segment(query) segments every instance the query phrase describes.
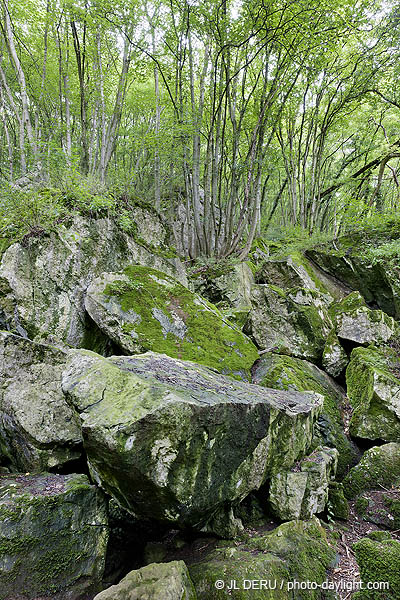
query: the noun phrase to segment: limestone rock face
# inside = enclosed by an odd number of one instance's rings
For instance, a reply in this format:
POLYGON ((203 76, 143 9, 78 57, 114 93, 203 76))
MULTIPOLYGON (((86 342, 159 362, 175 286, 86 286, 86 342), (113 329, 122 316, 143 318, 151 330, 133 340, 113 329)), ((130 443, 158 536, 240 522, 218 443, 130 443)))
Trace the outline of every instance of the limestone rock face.
POLYGON ((316 366, 308 361, 272 353, 265 353, 257 362, 253 369, 253 383, 267 387, 284 390, 311 391, 321 394, 324 398, 323 407, 315 428, 313 446, 323 445, 338 449, 339 454, 338 461, 338 475, 342 477, 346 474, 349 466, 354 463, 357 456, 354 446, 344 432, 344 424, 342 416, 342 409, 346 401, 344 391, 329 376, 316 366))
POLYGON ((269 501, 275 515, 282 520, 301 519, 310 519, 313 515, 324 511, 328 497, 328 488, 336 473, 338 451, 334 449, 321 447, 316 449, 313 453, 302 460, 294 469, 277 473, 271 478, 269 494, 269 501))
POLYGON ((97 595, 93 600, 192 600, 196 600, 196 594, 186 566, 183 561, 174 561, 167 563, 153 563, 135 571, 131 571, 118 584, 111 587, 97 595))
MULTIPOLYGON (((182 264, 176 259, 167 259, 149 250, 121 231, 113 221, 105 219, 87 221, 78 215, 69 228, 60 227, 57 233, 31 240, 29 248, 17 243, 9 247, 2 256, 0 268, 0 320, 4 322, 7 329, 26 337, 47 343, 62 342, 74 347, 87 347, 93 349, 95 341, 91 339, 93 324, 89 323, 84 308, 84 298, 85 292, 92 279, 106 271, 119 269, 133 262, 156 267, 173 275, 185 283, 186 279, 182 264)), ((105 344, 104 340, 97 342, 105 344)))
POLYGON ((350 424, 350 432, 355 436, 366 439, 392 441, 400 442, 400 379, 394 374, 400 363, 398 355, 389 348, 378 349, 371 346, 367 348, 356 348, 352 351, 351 360, 346 371, 346 378, 348 395, 353 408, 353 413, 350 424))
POLYGON ((262 350, 274 350, 282 354, 286 354, 310 360, 320 360, 326 339, 333 327, 327 308, 328 298, 318 291, 301 288, 295 288, 285 291, 275 286, 263 284, 253 286, 252 297, 253 306, 245 329, 251 336, 262 350))
POLYGON ((353 292, 339 303, 332 308, 332 313, 336 328, 337 337, 345 340, 349 340, 358 344, 368 344, 373 342, 377 344, 381 344, 387 342, 394 336, 399 334, 399 327, 395 320, 380 310, 371 310, 367 307, 363 298, 358 292, 353 292))
POLYGON ((85 302, 86 309, 99 328, 113 340, 127 354, 144 352, 149 350, 188 360, 192 360, 245 379, 249 379, 249 371, 258 356, 257 348, 243 333, 222 316, 217 308, 169 276, 156 270, 132 264, 122 272, 114 273, 106 273, 94 280, 88 289, 85 302))
POLYGON ((343 482, 347 498, 353 498, 365 490, 376 489, 400 484, 400 444, 394 443, 390 443, 382 446, 371 448, 365 452, 360 462, 354 467, 350 471, 343 482))
POLYGON ((48 474, 4 476, 0 477, 0 600, 15 598, 26 600, 44 598, 51 600, 83 600, 100 591, 108 536, 106 506, 103 494, 91 484, 85 475, 56 475, 48 474))
POLYGON ((297 458, 305 454, 312 441, 314 423, 319 413, 322 399, 319 395, 277 391, 235 381, 202 366, 152 353, 137 356, 104 358, 87 351, 72 351, 71 361, 63 377, 63 389, 80 414, 85 448, 92 473, 96 480, 127 509, 137 516, 199 528, 204 527, 223 506, 246 497, 251 491, 257 489, 275 472, 283 468, 290 468, 297 458))
POLYGON ((35 343, 7 332, 0 332, 0 448, 1 460, 13 470, 24 472, 46 470, 59 466, 80 456, 82 439, 79 419, 73 409, 67 404, 61 388, 61 378, 66 359, 66 353, 53 347, 35 343))
MULTIPOLYGON (((295 592, 287 585, 295 581, 314 581, 321 584, 326 578, 326 571, 335 561, 335 552, 328 544, 325 531, 315 517, 309 521, 291 521, 283 524, 266 534, 253 536, 244 542, 233 545, 223 541, 199 563, 190 566, 189 571, 195 586, 198 600, 228 600, 233 597, 237 600, 278 600, 288 600, 303 597, 302 593, 295 592), (260 580, 266 583, 264 587, 245 587, 244 581, 251 585, 252 580, 261 584, 260 580), (238 589, 233 591, 228 588, 232 580, 237 582, 238 589), (219 580, 225 583, 223 589, 216 589, 215 582, 219 580)), ((318 588, 304 592, 304 598, 312 600, 323 600, 324 591, 318 588)))

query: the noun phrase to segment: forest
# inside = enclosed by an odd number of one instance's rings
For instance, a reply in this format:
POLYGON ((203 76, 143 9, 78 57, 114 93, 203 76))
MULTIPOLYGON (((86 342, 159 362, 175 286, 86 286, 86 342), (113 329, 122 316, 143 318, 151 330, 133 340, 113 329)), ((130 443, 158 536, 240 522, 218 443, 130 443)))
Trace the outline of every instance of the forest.
POLYGON ((1 235, 21 238, 29 232, 52 226, 71 210, 116 213, 124 227, 130 228, 130 203, 136 199, 154 206, 174 229, 176 247, 187 257, 246 257, 256 236, 339 234, 364 222, 398 210, 400 142, 398 126, 399 10, 395 3, 335 0, 245 1, 156 0, 152 2, 117 1, 2 0, 0 51, 0 121, 1 235))

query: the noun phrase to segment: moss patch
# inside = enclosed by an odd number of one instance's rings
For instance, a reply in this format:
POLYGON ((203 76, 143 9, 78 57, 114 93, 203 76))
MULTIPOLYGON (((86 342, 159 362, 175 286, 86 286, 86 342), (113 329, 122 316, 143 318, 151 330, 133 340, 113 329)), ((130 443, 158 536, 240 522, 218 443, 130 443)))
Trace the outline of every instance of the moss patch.
POLYGON ((102 289, 104 297, 120 306, 120 327, 116 327, 118 339, 113 339, 128 352, 133 349, 137 351, 155 351, 176 358, 193 361, 215 368, 219 371, 241 378, 248 378, 250 369, 259 354, 252 343, 238 328, 228 321, 216 307, 188 289, 172 278, 154 269, 132 265, 125 269, 121 278, 117 276, 102 289))

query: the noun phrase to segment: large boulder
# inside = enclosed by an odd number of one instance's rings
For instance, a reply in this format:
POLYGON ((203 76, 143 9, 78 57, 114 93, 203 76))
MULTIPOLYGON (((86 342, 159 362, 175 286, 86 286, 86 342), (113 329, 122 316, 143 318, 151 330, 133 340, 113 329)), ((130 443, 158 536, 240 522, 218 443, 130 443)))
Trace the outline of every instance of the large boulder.
POLYGON ((398 256, 399 221, 394 219, 374 230, 373 226, 367 229, 349 233, 332 242, 316 246, 306 252, 307 256, 325 272, 335 277, 352 289, 360 292, 367 302, 377 304, 383 311, 396 318, 400 317, 400 270, 398 256))
POLYGON ((319 445, 325 445, 337 449, 339 453, 338 464, 338 476, 343 477, 351 464, 355 462, 357 454, 354 446, 344 432, 345 426, 343 421, 342 412, 345 406, 346 398, 343 390, 326 373, 310 362, 296 358, 272 353, 265 353, 255 364, 252 371, 253 377, 253 383, 270 388, 285 390, 295 390, 300 392, 311 391, 321 394, 324 398, 323 407, 315 428, 314 434, 313 449, 319 445))
POLYGON ((24 338, 5 332, 0 333, 0 461, 15 471, 39 471, 59 467, 80 457, 81 453, 82 441, 79 419, 73 409, 67 404, 61 388, 61 378, 66 359, 66 353, 56 348, 32 342, 24 338))
POLYGON ((315 517, 309 521, 290 521, 265 534, 256 534, 245 541, 234 543, 222 542, 200 562, 189 566, 189 571, 195 586, 198 600, 227 600, 231 598, 238 600, 287 600, 321 600, 326 597, 324 589, 320 587, 326 580, 327 569, 333 565, 335 560, 335 551, 328 543, 325 532, 315 517), (307 582, 317 584, 307 588, 307 582))
POLYGON ((358 292, 353 292, 340 302, 334 305, 331 309, 331 313, 335 326, 337 336, 341 339, 353 342, 359 345, 373 343, 380 344, 388 342, 390 339, 399 335, 400 331, 399 327, 395 320, 380 310, 372 310, 367 307, 363 298, 358 292))
POLYGON ((84 475, 66 475, 43 474, 33 475, 0 476, 0 600, 35 600, 42 598, 48 600, 85 600, 100 590, 104 566, 108 533, 106 505, 103 495, 84 475))
POLYGON ((366 451, 358 464, 350 470, 343 482, 345 493, 348 498, 353 498, 366 490, 388 488, 392 486, 400 484, 400 444, 394 443, 390 443, 377 447, 373 447, 366 451))
POLYGON ((121 272, 103 274, 92 282, 87 291, 85 305, 89 314, 103 332, 108 336, 127 354, 146 352, 148 350, 187 360, 192 360, 223 372, 247 379, 251 368, 258 355, 256 347, 244 334, 221 315, 217 308, 169 276, 156 270, 137 265, 131 265, 121 272))
MULTIPOLYGON (((106 345, 106 341, 93 333, 93 325, 85 314, 84 303, 85 292, 92 279, 106 271, 117 270, 133 262, 154 267, 173 275, 185 283, 186 279, 182 265, 177 259, 165 258, 162 252, 156 248, 149 249, 141 237, 136 239, 124 233, 115 222, 109 219, 93 219, 87 220, 77 215, 69 227, 60 225, 56 233, 31 239, 26 244, 18 243, 11 245, 3 254, 0 265, 0 318, 9 330, 34 340, 52 343, 61 341, 70 346, 97 349, 106 345)), ((153 218, 150 214, 148 220, 153 218)))
POLYGON ((270 390, 237 381, 195 364, 152 353, 137 356, 104 358, 87 351, 72 351, 71 361, 63 376, 63 389, 80 414, 85 448, 91 471, 96 480, 128 510, 141 517, 200 528, 229 503, 242 500, 253 490, 257 489, 277 470, 291 467, 295 461, 306 453, 312 441, 314 423, 319 414, 322 398, 318 395, 270 390))
POLYGON ((183 561, 174 561, 167 563, 153 563, 136 570, 129 573, 116 585, 114 585, 97 595, 93 600, 196 600, 196 594, 186 566, 183 561))
POLYGON ((268 351, 273 350, 280 353, 315 361, 320 360, 326 339, 333 327, 328 311, 329 297, 318 291, 302 288, 293 288, 286 291, 276 286, 265 284, 253 285, 252 294, 252 308, 244 330, 252 337, 259 348, 268 351))
POLYGON ((269 489, 269 502, 273 512, 280 520, 309 519, 314 515, 324 511, 328 498, 328 491, 330 483, 335 478, 337 463, 337 450, 324 447, 319 447, 311 454, 302 460, 293 468, 289 471, 280 471, 272 476, 269 489))
POLYGON ((351 360, 346 371, 346 377, 348 397, 353 408, 353 412, 350 424, 350 432, 356 437, 372 440, 379 440, 400 442, 400 380, 398 376, 400 363, 397 353, 388 347, 379 349, 371 346, 367 348, 358 347, 352 351, 351 360))

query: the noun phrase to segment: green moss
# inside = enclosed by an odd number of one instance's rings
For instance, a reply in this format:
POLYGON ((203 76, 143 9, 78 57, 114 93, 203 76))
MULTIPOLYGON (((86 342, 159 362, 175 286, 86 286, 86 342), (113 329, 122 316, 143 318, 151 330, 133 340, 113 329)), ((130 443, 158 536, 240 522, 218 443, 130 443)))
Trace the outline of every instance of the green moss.
POLYGON ((106 286, 104 292, 106 296, 117 298, 122 310, 126 312, 131 311, 139 316, 135 321, 124 326, 123 330, 126 335, 135 334, 135 342, 145 351, 150 350, 213 367, 222 372, 232 374, 239 378, 248 377, 249 370, 258 356, 255 346, 232 324, 228 321, 216 307, 196 295, 172 278, 154 269, 138 266, 129 266, 123 272, 130 280, 117 280, 106 286), (168 331, 168 326, 163 328, 162 319, 168 324, 178 317, 181 323, 180 331, 168 331))
POLYGON ((392 443, 378 447, 374 447, 365 452, 360 462, 354 467, 350 471, 343 481, 345 488, 345 493, 347 498, 353 498, 362 492, 369 489, 377 489, 381 487, 390 487, 400 482, 400 444, 392 443))
POLYGON ((363 496, 359 496, 356 500, 355 505, 355 509, 358 514, 362 516, 364 515, 369 505, 369 500, 367 497, 363 496))
POLYGON ((393 540, 388 540, 376 541, 365 538, 353 545, 355 554, 360 570, 361 580, 366 583, 369 582, 389 582, 389 590, 362 590, 355 595, 356 600, 398 600, 400 597, 400 542, 393 540))
POLYGON ((349 466, 354 460, 355 456, 353 447, 343 431, 344 427, 341 412, 341 403, 343 399, 327 376, 315 366, 303 360, 282 355, 267 353, 261 359, 255 372, 254 382, 265 387, 285 390, 312 391, 323 395, 324 399, 323 409, 316 428, 312 450, 321 444, 337 448, 339 453, 337 474, 339 478, 343 477, 347 471, 349 466))
POLYGON ((341 483, 334 482, 329 486, 328 505, 329 509, 333 516, 339 519, 346 520, 349 518, 349 508, 347 499, 345 498, 343 486, 341 483))

